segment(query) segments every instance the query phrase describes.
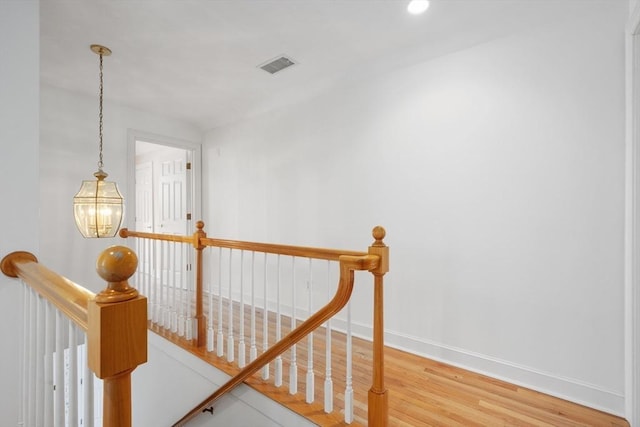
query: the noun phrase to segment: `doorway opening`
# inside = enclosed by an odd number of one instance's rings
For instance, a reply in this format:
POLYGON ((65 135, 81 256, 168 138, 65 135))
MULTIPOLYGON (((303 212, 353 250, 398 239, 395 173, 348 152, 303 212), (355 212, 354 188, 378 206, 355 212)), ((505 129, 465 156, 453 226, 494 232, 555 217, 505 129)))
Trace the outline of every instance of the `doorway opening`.
POLYGON ((129 131, 129 138, 129 204, 128 225, 132 230, 155 233, 189 235, 193 232, 193 222, 201 218, 201 199, 200 195, 201 181, 200 165, 201 153, 201 145, 137 131, 129 131))

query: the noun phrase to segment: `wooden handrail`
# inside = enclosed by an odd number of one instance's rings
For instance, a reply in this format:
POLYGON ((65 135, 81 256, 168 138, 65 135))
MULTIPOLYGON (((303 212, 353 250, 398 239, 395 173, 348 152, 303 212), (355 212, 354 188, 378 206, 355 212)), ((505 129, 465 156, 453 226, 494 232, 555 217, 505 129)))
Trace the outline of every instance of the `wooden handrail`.
POLYGON ((0 264, 1 271, 7 276, 21 279, 44 298, 51 302, 55 307, 82 329, 86 332, 88 328, 88 301, 96 297, 94 293, 39 264, 37 259, 32 253, 20 251, 8 254, 2 260, 0 264))
POLYGON ((0 263, 0 269, 7 276, 21 279, 28 285, 86 332, 87 340, 87 356, 89 368, 100 378, 104 380, 103 407, 103 427, 131 427, 131 373, 138 365, 147 362, 147 302, 145 297, 138 295, 138 291, 129 286, 127 281, 137 268, 137 257, 129 248, 122 246, 112 246, 101 253, 96 264, 97 273, 107 282, 107 287, 97 295, 39 264, 35 256, 27 252, 14 252, 4 257, 0 263))
POLYGON ((130 230, 127 228, 122 228, 119 232, 119 236, 123 238, 132 237, 145 238, 155 240, 175 242, 188 243, 193 244, 193 237, 189 236, 176 235, 168 234, 152 233, 142 232, 130 230))
POLYGON ((351 256, 362 256, 368 254, 364 252, 342 250, 285 245, 239 241, 207 238, 202 241, 206 246, 212 246, 274 254, 289 256, 293 256, 336 261, 338 261, 340 257, 344 255, 351 256))
POLYGON ((357 256, 344 255, 339 257, 340 265, 340 277, 337 290, 331 301, 279 341, 268 349, 212 394, 195 407, 186 415, 174 424, 173 427, 183 426, 188 421, 200 413, 222 396, 244 381, 250 376, 304 338, 344 308, 350 298, 353 288, 355 270, 375 270, 380 264, 381 257, 374 255, 367 255, 357 256))
MULTIPOLYGON (((188 236, 171 235, 133 231, 124 228, 120 230, 120 236, 124 238, 130 237, 134 237, 177 242, 188 243, 198 246, 212 246, 232 249, 243 250, 274 254, 289 256, 295 256, 327 260, 338 261, 340 257, 344 255, 353 256, 362 256, 368 254, 366 252, 298 246, 265 243, 209 238, 205 236, 199 238, 188 236)), ((204 225, 201 220, 196 225, 200 231, 204 225)))

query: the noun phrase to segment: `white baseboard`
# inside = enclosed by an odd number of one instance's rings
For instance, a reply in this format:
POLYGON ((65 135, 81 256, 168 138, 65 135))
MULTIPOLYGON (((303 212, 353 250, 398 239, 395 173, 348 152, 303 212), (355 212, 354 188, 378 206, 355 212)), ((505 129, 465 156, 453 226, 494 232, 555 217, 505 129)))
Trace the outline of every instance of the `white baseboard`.
POLYGON ((625 399, 622 393, 602 388, 576 379, 557 376, 553 374, 485 355, 392 331, 386 330, 385 335, 385 345, 465 369, 557 397, 612 414, 623 417, 625 410, 625 399))
MULTIPOLYGON (((562 377, 525 366, 477 353, 389 330, 385 330, 385 345, 394 348, 441 362, 484 375, 554 396, 615 415, 624 417, 625 407, 625 399, 622 393, 609 390, 575 379, 562 377)), ((368 325, 352 323, 352 334, 371 341, 372 329, 368 325)), ((347 324, 339 319, 332 319, 332 328, 343 332, 347 324)))

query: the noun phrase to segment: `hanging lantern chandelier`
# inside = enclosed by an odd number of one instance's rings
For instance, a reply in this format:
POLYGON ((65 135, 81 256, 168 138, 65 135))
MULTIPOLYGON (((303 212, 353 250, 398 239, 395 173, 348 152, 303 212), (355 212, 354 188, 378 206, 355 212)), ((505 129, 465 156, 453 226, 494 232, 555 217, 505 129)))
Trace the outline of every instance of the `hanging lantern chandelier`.
POLYGON ((108 56, 112 53, 109 48, 99 45, 91 45, 91 50, 99 56, 99 76, 100 80, 99 91, 99 152, 98 171, 94 173, 96 180, 84 180, 79 191, 74 197, 73 201, 75 222, 82 235, 87 238, 94 238, 115 237, 121 225, 124 213, 124 202, 116 183, 105 181, 107 174, 103 170, 103 56, 108 56))

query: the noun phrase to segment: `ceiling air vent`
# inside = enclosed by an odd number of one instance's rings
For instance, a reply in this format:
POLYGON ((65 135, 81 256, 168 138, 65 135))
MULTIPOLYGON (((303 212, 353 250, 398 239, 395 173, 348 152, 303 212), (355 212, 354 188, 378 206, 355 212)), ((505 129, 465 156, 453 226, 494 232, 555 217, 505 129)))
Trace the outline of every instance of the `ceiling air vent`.
POLYGON ((260 68, 272 74, 274 74, 282 70, 296 64, 293 60, 284 56, 280 56, 278 57, 258 66, 260 68))

